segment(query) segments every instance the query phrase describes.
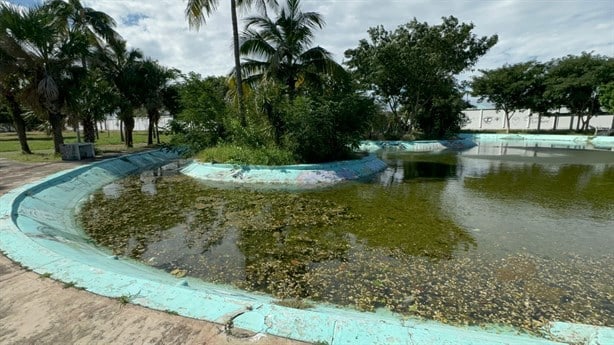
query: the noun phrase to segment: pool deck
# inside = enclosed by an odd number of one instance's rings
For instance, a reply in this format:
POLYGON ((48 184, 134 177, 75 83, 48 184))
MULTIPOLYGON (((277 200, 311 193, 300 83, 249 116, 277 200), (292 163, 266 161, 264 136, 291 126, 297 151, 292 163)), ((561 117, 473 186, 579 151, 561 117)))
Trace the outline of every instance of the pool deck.
MULTIPOLYGON (((130 304, 123 304, 116 300, 73 288, 64 288, 64 284, 51 279, 46 279, 33 272, 27 271, 4 256, 0 254, 0 344, 50 344, 237 344, 283 345, 306 344, 270 335, 248 333, 239 329, 234 329, 228 334, 223 325, 174 315, 130 304)), ((0 195, 20 186, 60 171, 80 166, 92 161, 71 162, 29 163, 15 162, 0 158, 0 195)))

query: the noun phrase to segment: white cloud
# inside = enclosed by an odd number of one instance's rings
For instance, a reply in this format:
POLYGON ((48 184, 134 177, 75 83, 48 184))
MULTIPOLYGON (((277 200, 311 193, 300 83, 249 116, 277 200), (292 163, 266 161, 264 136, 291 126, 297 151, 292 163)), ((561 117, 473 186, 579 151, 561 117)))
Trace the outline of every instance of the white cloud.
MULTIPOLYGON (((321 12, 327 23, 325 29, 317 34, 316 43, 331 51, 338 61, 342 61, 344 50, 358 46, 358 39, 367 38, 367 28, 382 24, 390 31, 415 17, 430 24, 438 24, 443 16, 453 15, 465 22, 472 22, 476 25, 474 32, 479 35, 499 34, 499 43, 480 60, 476 68, 494 68, 506 63, 514 63, 534 59, 542 61, 571 54, 576 55, 584 51, 593 51, 598 54, 614 56, 614 2, 610 0, 450 0, 420 1, 400 0, 303 0, 303 10, 321 12)), ((219 0, 218 10, 211 15, 199 32, 189 30, 184 14, 186 1, 174 0, 82 0, 83 4, 108 13, 118 21, 118 30, 131 47, 138 48, 167 66, 178 68, 185 72, 193 71, 206 75, 217 75, 229 73, 233 64, 229 1, 219 0)))

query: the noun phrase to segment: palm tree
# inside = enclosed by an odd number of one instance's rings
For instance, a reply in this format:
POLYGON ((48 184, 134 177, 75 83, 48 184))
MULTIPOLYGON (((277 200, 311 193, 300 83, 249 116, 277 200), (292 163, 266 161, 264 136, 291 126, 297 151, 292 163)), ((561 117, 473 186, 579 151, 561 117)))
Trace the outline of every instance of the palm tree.
MULTIPOLYGON (((239 112, 241 124, 245 127, 246 121, 243 106, 243 96, 242 81, 239 46, 239 38, 237 14, 237 6, 243 6, 248 7, 254 4, 266 13, 267 4, 275 9, 278 4, 277 0, 230 0, 233 37, 234 60, 235 66, 234 71, 236 82, 236 90, 239 103, 239 112)), ((206 23, 206 17, 216 10, 220 0, 188 0, 185 13, 190 27, 198 30, 202 24, 206 23)))
MULTIPOLYGON (((147 58, 139 67, 139 73, 140 78, 138 88, 143 106, 147 112, 149 122, 148 131, 148 145, 152 145, 154 130, 157 126, 160 116, 160 111, 164 106, 164 95, 169 86, 169 83, 179 75, 178 71, 174 69, 169 69, 162 66, 156 61, 147 58)), ((159 138, 156 134, 158 141, 159 144, 159 138)))
POLYGON ((20 85, 20 78, 24 73, 23 67, 31 64, 29 57, 13 39, 10 34, 10 28, 22 19, 21 10, 15 6, 4 3, 0 4, 0 95, 3 99, 13 120, 20 144, 22 153, 27 154, 32 154, 27 141, 26 126, 23 116, 23 110, 18 98, 23 89, 23 85, 20 85))
MULTIPOLYGON (((114 30, 116 23, 112 17, 105 13, 89 7, 84 7, 79 0, 51 0, 46 4, 55 11, 56 18, 60 20, 65 31, 78 31, 85 35, 90 42, 92 47, 102 48, 106 43, 121 41, 122 37, 114 30)), ((81 61, 85 64, 85 60, 81 61)))
MULTIPOLYGON (((114 30, 116 23, 113 18, 103 12, 95 10, 89 7, 84 7, 79 0, 51 0, 46 5, 53 11, 56 18, 61 24, 59 26, 66 35, 73 33, 77 33, 82 36, 87 44, 84 48, 80 57, 82 68, 87 72, 89 72, 87 61, 91 54, 91 50, 104 51, 104 47, 108 44, 117 42, 122 40, 121 36, 114 30)), ((80 112, 76 117, 81 119, 85 135, 85 140, 93 142, 95 139, 95 121, 94 117, 98 115, 88 111, 89 107, 80 107, 75 111, 80 112)), ((82 75, 83 81, 87 85, 87 75, 82 75)), ((84 102, 72 101, 72 105, 83 103, 84 102)), ((83 95, 80 91, 78 94, 83 95)))
POLYGON ((51 124, 54 142, 55 153, 60 153, 60 146, 63 142, 62 130, 64 117, 62 110, 64 103, 65 91, 61 86, 68 84, 68 80, 73 74, 69 72, 74 66, 74 57, 83 47, 82 37, 76 33, 68 36, 62 34, 58 27, 53 13, 48 6, 36 6, 22 10, 16 7, 12 16, 3 17, 2 30, 2 48, 5 54, 17 61, 20 66, 19 84, 23 86, 21 98, 34 112, 44 116, 51 124), (13 19, 4 21, 8 17, 13 19))
POLYGON ((110 44, 106 49, 104 53, 98 54, 101 61, 101 70, 105 74, 107 79, 112 81, 119 96, 118 112, 118 116, 123 125, 124 141, 127 147, 133 146, 134 113, 134 109, 138 108, 143 103, 139 96, 138 85, 143 83, 139 80, 143 77, 139 74, 139 69, 143 61, 143 53, 135 49, 128 50, 124 41, 118 41, 110 44))
POLYGON ((286 85, 290 97, 295 97, 297 88, 304 83, 311 83, 322 84, 322 74, 330 74, 343 71, 341 67, 332 58, 330 52, 319 46, 311 47, 314 36, 313 29, 322 29, 325 23, 321 15, 315 12, 302 12, 300 8, 300 0, 288 0, 287 6, 278 11, 275 20, 265 15, 246 18, 247 26, 241 37, 240 53, 248 57, 245 63, 241 64, 246 76, 246 81, 253 82, 268 79, 276 80, 286 85))

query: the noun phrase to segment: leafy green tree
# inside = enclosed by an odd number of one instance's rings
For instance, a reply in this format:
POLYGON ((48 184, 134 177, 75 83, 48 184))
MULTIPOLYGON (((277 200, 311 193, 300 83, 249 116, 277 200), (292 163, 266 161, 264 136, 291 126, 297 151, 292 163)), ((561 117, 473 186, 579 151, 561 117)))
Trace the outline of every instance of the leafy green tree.
POLYGON ((544 65, 534 62, 526 62, 512 65, 505 65, 499 68, 491 70, 481 70, 482 75, 474 77, 471 84, 473 96, 478 96, 480 102, 486 100, 494 104, 497 110, 502 110, 505 115, 506 130, 509 134, 510 126, 510 121, 516 111, 524 110, 532 107, 543 108, 540 103, 539 99, 543 98, 543 84, 540 79, 544 74, 545 70, 544 65))
POLYGON ((546 87, 545 96, 557 106, 564 106, 573 114, 577 115, 576 130, 587 130, 590 119, 600 111, 598 87, 614 80, 614 58, 583 53, 580 57, 571 55, 551 61, 552 66, 549 70, 545 81, 546 87))
POLYGON ((497 36, 479 37, 472 33, 474 25, 461 23, 454 16, 443 18, 442 24, 430 26, 415 19, 391 32, 387 31, 381 26, 368 29, 370 40, 362 39, 356 49, 350 49, 345 52, 346 62, 362 89, 372 92, 379 101, 390 109, 392 117, 387 129, 387 133, 399 136, 415 127, 423 132, 426 137, 439 138, 458 130, 462 119, 462 94, 459 90, 455 76, 469 68, 497 42, 497 36), (441 124, 432 128, 433 123, 441 124))
POLYGON ((296 95, 297 88, 304 84, 321 84, 323 75, 339 71, 343 72, 341 67, 333 60, 330 53, 320 46, 312 47, 314 35, 313 30, 324 26, 324 20, 321 15, 315 12, 302 12, 300 0, 288 0, 287 5, 278 10, 274 19, 266 15, 254 16, 246 18, 247 26, 241 37, 240 53, 247 57, 245 62, 241 65, 246 75, 246 80, 253 83, 265 79, 275 80, 285 85, 291 98, 296 95))
POLYGON ((367 129, 370 121, 377 112, 377 108, 371 99, 355 93, 348 94, 332 97, 319 96, 313 97, 300 96, 288 101, 285 116, 288 128, 285 135, 285 145, 304 162, 313 163, 347 159, 351 158, 353 150, 357 148, 360 139, 367 129))
MULTIPOLYGON (((245 115, 243 111, 243 85, 240 65, 239 39, 239 35, 237 13, 237 6, 244 7, 248 7, 254 4, 266 12, 266 6, 272 6, 274 9, 277 5, 277 0, 230 0, 233 38, 234 60, 234 70, 236 82, 236 93, 239 100, 239 113, 241 125, 245 126, 246 122, 245 115)), ((185 13, 190 27, 199 29, 201 25, 205 23, 206 17, 216 10, 220 0, 188 0, 185 13)))
POLYGON ((221 128, 223 121, 223 117, 226 112, 227 105, 224 98, 228 90, 228 86, 224 77, 209 77, 203 78, 198 74, 191 72, 185 78, 184 82, 179 85, 180 102, 182 110, 178 115, 178 119, 184 122, 189 126, 201 126, 217 132, 223 131, 221 128))
POLYGON ((183 146, 195 154, 206 147, 214 146, 228 137, 227 121, 226 117, 229 112, 229 108, 225 98, 228 91, 228 84, 225 77, 209 77, 203 78, 198 74, 192 72, 185 76, 183 82, 176 84, 179 95, 179 108, 181 109, 176 118, 171 124, 171 130, 174 135, 171 143, 183 146))
POLYGON ((601 105, 605 110, 611 114, 614 114, 614 81, 607 84, 603 85, 599 88, 599 100, 601 105))

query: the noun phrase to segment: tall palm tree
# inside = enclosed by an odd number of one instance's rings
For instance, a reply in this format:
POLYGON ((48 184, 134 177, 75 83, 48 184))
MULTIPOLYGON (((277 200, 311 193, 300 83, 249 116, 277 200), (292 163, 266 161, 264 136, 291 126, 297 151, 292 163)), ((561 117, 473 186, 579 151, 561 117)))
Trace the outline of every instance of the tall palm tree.
POLYGON ((79 0, 52 0, 46 3, 55 12, 56 18, 62 22, 62 26, 65 31, 79 31, 87 37, 93 47, 100 48, 110 42, 122 41, 122 37, 114 30, 116 23, 112 17, 105 13, 89 7, 84 7, 79 0))
MULTIPOLYGON (((236 90, 239 103, 239 112, 241 124, 245 126, 246 122, 243 106, 243 97, 242 80, 239 46, 239 38, 237 14, 237 6, 244 7, 248 7, 254 4, 265 12, 268 5, 274 8, 278 6, 277 0, 230 0, 233 37, 234 60, 235 66, 234 71, 236 82, 236 90)), ((185 13, 190 27, 198 30, 202 24, 205 24, 207 17, 216 10, 220 0, 188 0, 185 13)))
POLYGON ((48 6, 37 6, 24 9, 17 8, 12 20, 2 21, 2 48, 5 54, 17 60, 21 67, 20 84, 23 85, 22 98, 29 107, 37 113, 43 115, 51 124, 54 142, 54 149, 56 153, 60 153, 60 146, 63 142, 62 134, 64 115, 62 111, 64 103, 65 91, 62 87, 70 82, 75 57, 84 47, 82 36, 76 33, 72 35, 64 35, 58 27, 53 13, 48 6))
MULTIPOLYGON (((113 18, 105 13, 89 7, 84 7, 79 0, 51 0, 45 4, 54 12, 56 20, 60 23, 59 28, 67 35, 77 33, 82 36, 88 45, 84 48, 80 57, 81 63, 81 67, 87 72, 89 72, 88 61, 93 50, 104 51, 104 47, 108 44, 117 42, 122 40, 121 36, 114 30, 116 23, 113 18)), ((86 142, 95 140, 95 114, 86 110, 94 108, 82 107, 78 109, 72 109, 82 113, 76 114, 81 120, 84 130, 86 142)), ((83 73, 83 78, 82 82, 87 86, 87 81, 93 80, 83 73)), ((82 103, 83 102, 74 101, 69 103, 73 105, 82 103)), ((85 95, 81 91, 76 94, 85 95)))
POLYGON ((240 53, 246 56, 246 62, 241 65, 246 77, 246 81, 251 82, 267 79, 276 80, 286 85, 289 94, 292 98, 296 95, 297 87, 304 83, 322 83, 322 74, 331 74, 343 70, 332 58, 330 53, 320 46, 312 47, 315 29, 322 29, 325 23, 321 15, 315 12, 302 12, 300 8, 300 0, 288 0, 287 6, 276 12, 276 18, 273 19, 266 15, 246 17, 247 26, 241 37, 240 53))
POLYGON ((10 36, 10 28, 22 19, 22 15, 21 10, 17 7, 3 2, 0 6, 0 95, 3 99, 13 120, 20 144, 22 153, 27 154, 32 154, 27 141, 26 128, 25 121, 22 114, 23 110, 18 98, 23 89, 23 84, 20 79, 25 71, 24 67, 32 64, 27 54, 23 51, 21 46, 10 36))
POLYGON ((124 41, 119 41, 111 44, 106 48, 105 52, 99 55, 101 62, 101 69, 108 79, 112 80, 119 95, 118 116, 123 125, 124 141, 127 147, 133 147, 133 139, 132 135, 135 123, 134 118, 134 109, 138 108, 142 103, 139 94, 138 86, 142 77, 138 72, 143 61, 143 53, 135 49, 128 50, 124 41))
POLYGON ((178 71, 174 69, 170 69, 160 65, 157 61, 152 60, 148 58, 139 67, 139 80, 138 89, 140 93, 140 99, 147 113, 149 122, 148 129, 148 145, 152 145, 154 130, 157 126, 160 116, 160 112, 164 105, 164 95, 169 86, 169 83, 179 75, 178 71))

